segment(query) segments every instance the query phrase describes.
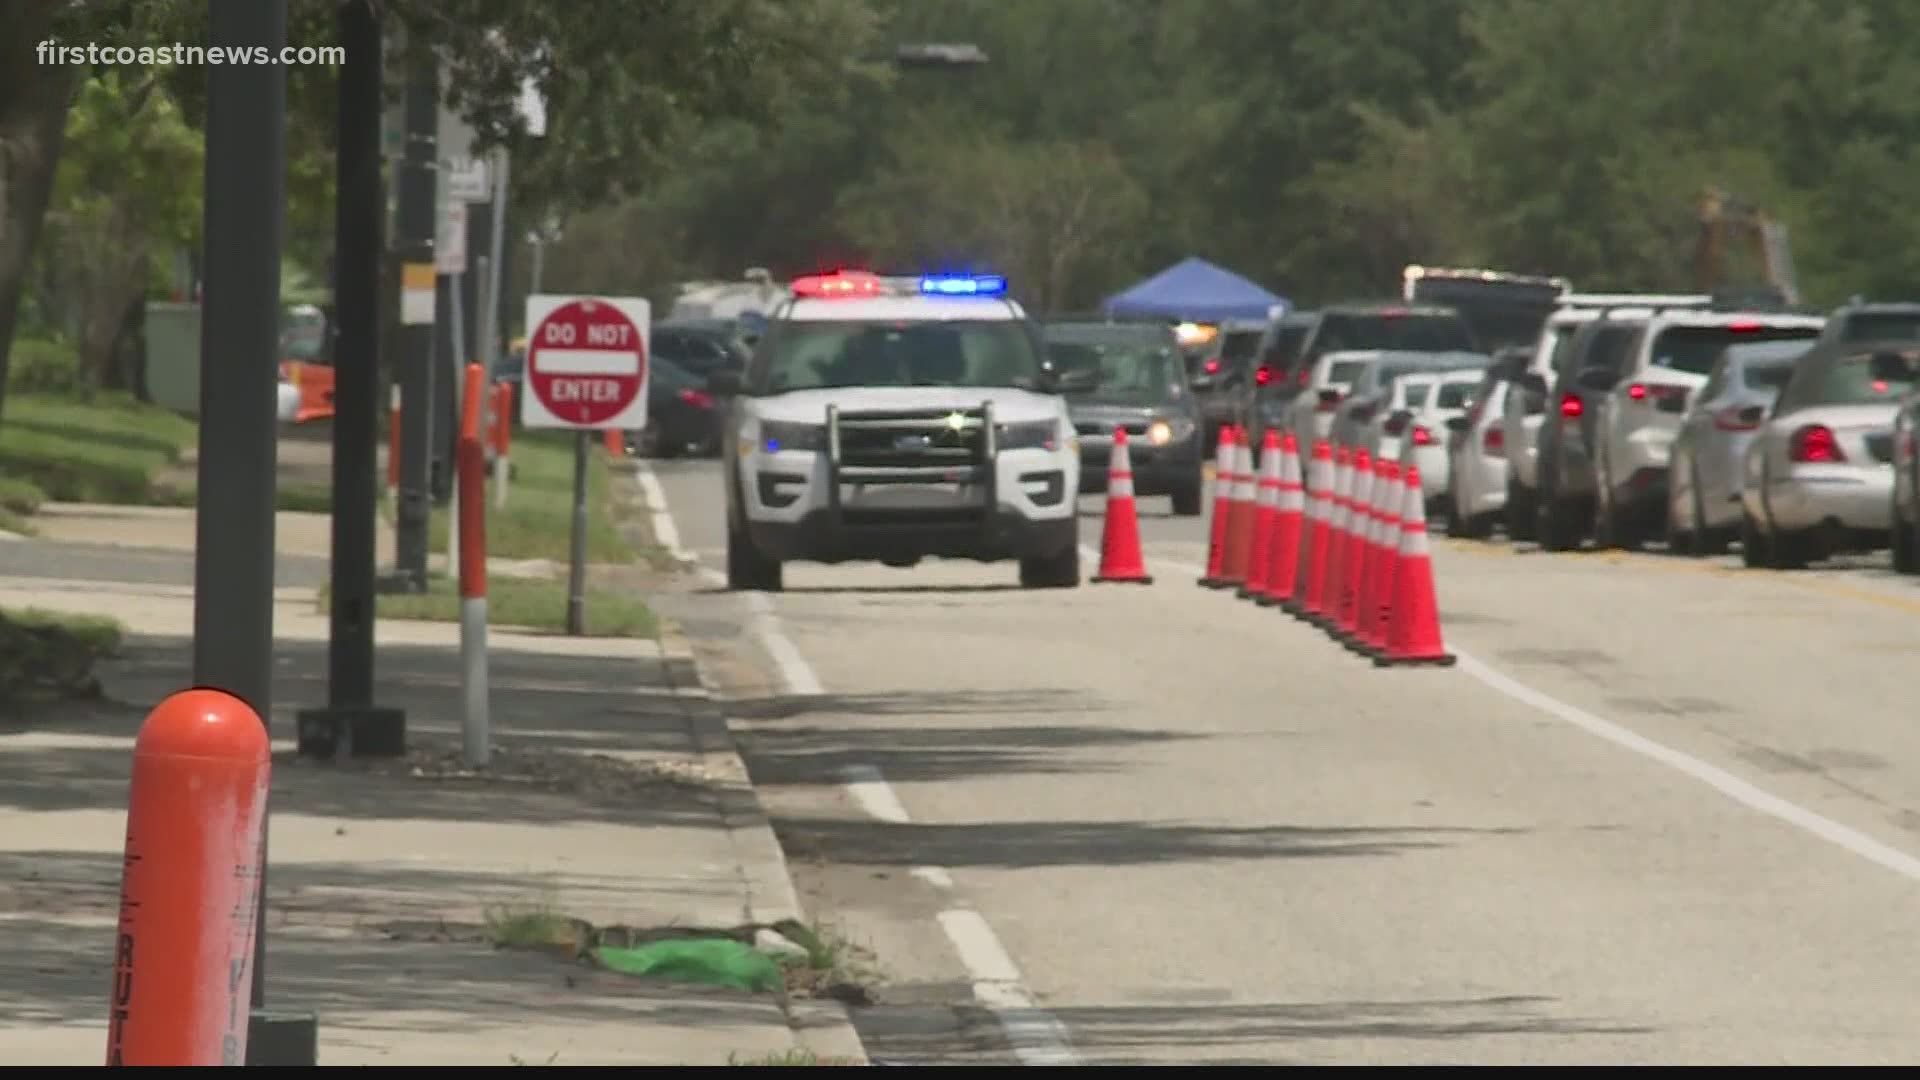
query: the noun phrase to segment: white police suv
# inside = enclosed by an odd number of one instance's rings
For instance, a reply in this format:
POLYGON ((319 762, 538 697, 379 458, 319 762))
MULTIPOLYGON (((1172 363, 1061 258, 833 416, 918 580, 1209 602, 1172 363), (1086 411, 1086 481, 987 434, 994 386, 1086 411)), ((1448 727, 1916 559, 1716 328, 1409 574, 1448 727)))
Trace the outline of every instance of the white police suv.
POLYGON ((1079 449, 1062 392, 1089 387, 1098 373, 1052 369, 1037 329, 997 276, 894 278, 844 270, 799 279, 774 311, 744 373, 715 375, 712 387, 729 401, 724 457, 728 505, 728 578, 731 589, 779 590, 785 561, 872 561, 907 568, 928 557, 1019 562, 1022 586, 1075 588, 1080 580, 1078 523, 1079 449))

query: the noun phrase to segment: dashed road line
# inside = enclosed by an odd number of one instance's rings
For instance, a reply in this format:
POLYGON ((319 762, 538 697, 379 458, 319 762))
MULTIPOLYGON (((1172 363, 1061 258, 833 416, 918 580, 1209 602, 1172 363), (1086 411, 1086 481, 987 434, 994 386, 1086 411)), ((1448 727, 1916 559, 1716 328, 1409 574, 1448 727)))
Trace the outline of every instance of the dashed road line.
MULTIPOLYGON (((1850 853, 1911 880, 1920 881, 1920 858, 1772 793, 1721 768, 1535 689, 1454 647, 1459 670, 1501 694, 1595 736, 1661 764, 1710 787, 1743 806, 1793 826, 1850 853)), ((1161 566, 1202 577, 1202 569, 1174 560, 1158 560, 1161 566)))
POLYGON ((649 464, 642 458, 638 463, 637 476, 642 492, 651 511, 651 525, 655 539, 675 559, 683 563, 691 563, 696 561, 694 556, 683 547, 669 509, 663 486, 649 464))

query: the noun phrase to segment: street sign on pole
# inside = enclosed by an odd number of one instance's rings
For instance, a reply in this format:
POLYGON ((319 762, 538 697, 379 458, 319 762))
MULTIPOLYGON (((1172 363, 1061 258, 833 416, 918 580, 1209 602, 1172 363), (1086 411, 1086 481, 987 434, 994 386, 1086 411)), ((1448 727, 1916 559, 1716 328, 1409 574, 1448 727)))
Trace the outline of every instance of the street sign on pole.
POLYGON ((468 157, 448 160, 443 164, 446 180, 446 195, 449 200, 459 202, 485 202, 490 198, 491 186, 488 163, 485 158, 468 157))
POLYGON ((528 343, 524 379, 522 425, 531 428, 561 428, 588 431, 612 429, 632 432, 646 427, 650 308, 646 299, 534 295, 527 302, 528 343))
POLYGON ((467 207, 465 203, 456 200, 447 202, 443 205, 439 223, 439 232, 435 242, 436 271, 442 275, 459 275, 465 273, 467 268, 467 207))

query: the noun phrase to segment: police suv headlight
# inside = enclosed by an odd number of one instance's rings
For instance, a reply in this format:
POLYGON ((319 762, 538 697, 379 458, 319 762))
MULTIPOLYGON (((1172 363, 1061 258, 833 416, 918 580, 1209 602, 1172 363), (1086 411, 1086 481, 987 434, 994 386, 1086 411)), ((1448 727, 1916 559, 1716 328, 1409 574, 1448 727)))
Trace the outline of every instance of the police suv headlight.
POLYGON ((826 429, 824 425, 779 421, 764 421, 759 425, 760 433, 757 447, 769 453, 786 450, 823 451, 826 447, 826 429))
POLYGON ((1058 449, 1063 441, 1061 426, 1056 420, 1005 423, 999 426, 997 433, 998 448, 1006 450, 1041 449, 1050 451, 1058 449))
POLYGON ((1150 444, 1157 447, 1186 439, 1194 433, 1194 427, 1190 420, 1183 418, 1157 419, 1148 426, 1147 437, 1150 444))

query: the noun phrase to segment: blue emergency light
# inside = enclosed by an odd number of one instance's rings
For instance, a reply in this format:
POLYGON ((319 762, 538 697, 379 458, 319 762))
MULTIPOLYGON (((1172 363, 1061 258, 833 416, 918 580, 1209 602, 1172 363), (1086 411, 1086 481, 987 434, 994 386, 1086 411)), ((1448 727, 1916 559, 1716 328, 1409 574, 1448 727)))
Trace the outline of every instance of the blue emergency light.
POLYGON ((996 275, 927 275, 920 279, 919 288, 922 293, 951 296, 1003 296, 1007 289, 1006 278, 996 275))

